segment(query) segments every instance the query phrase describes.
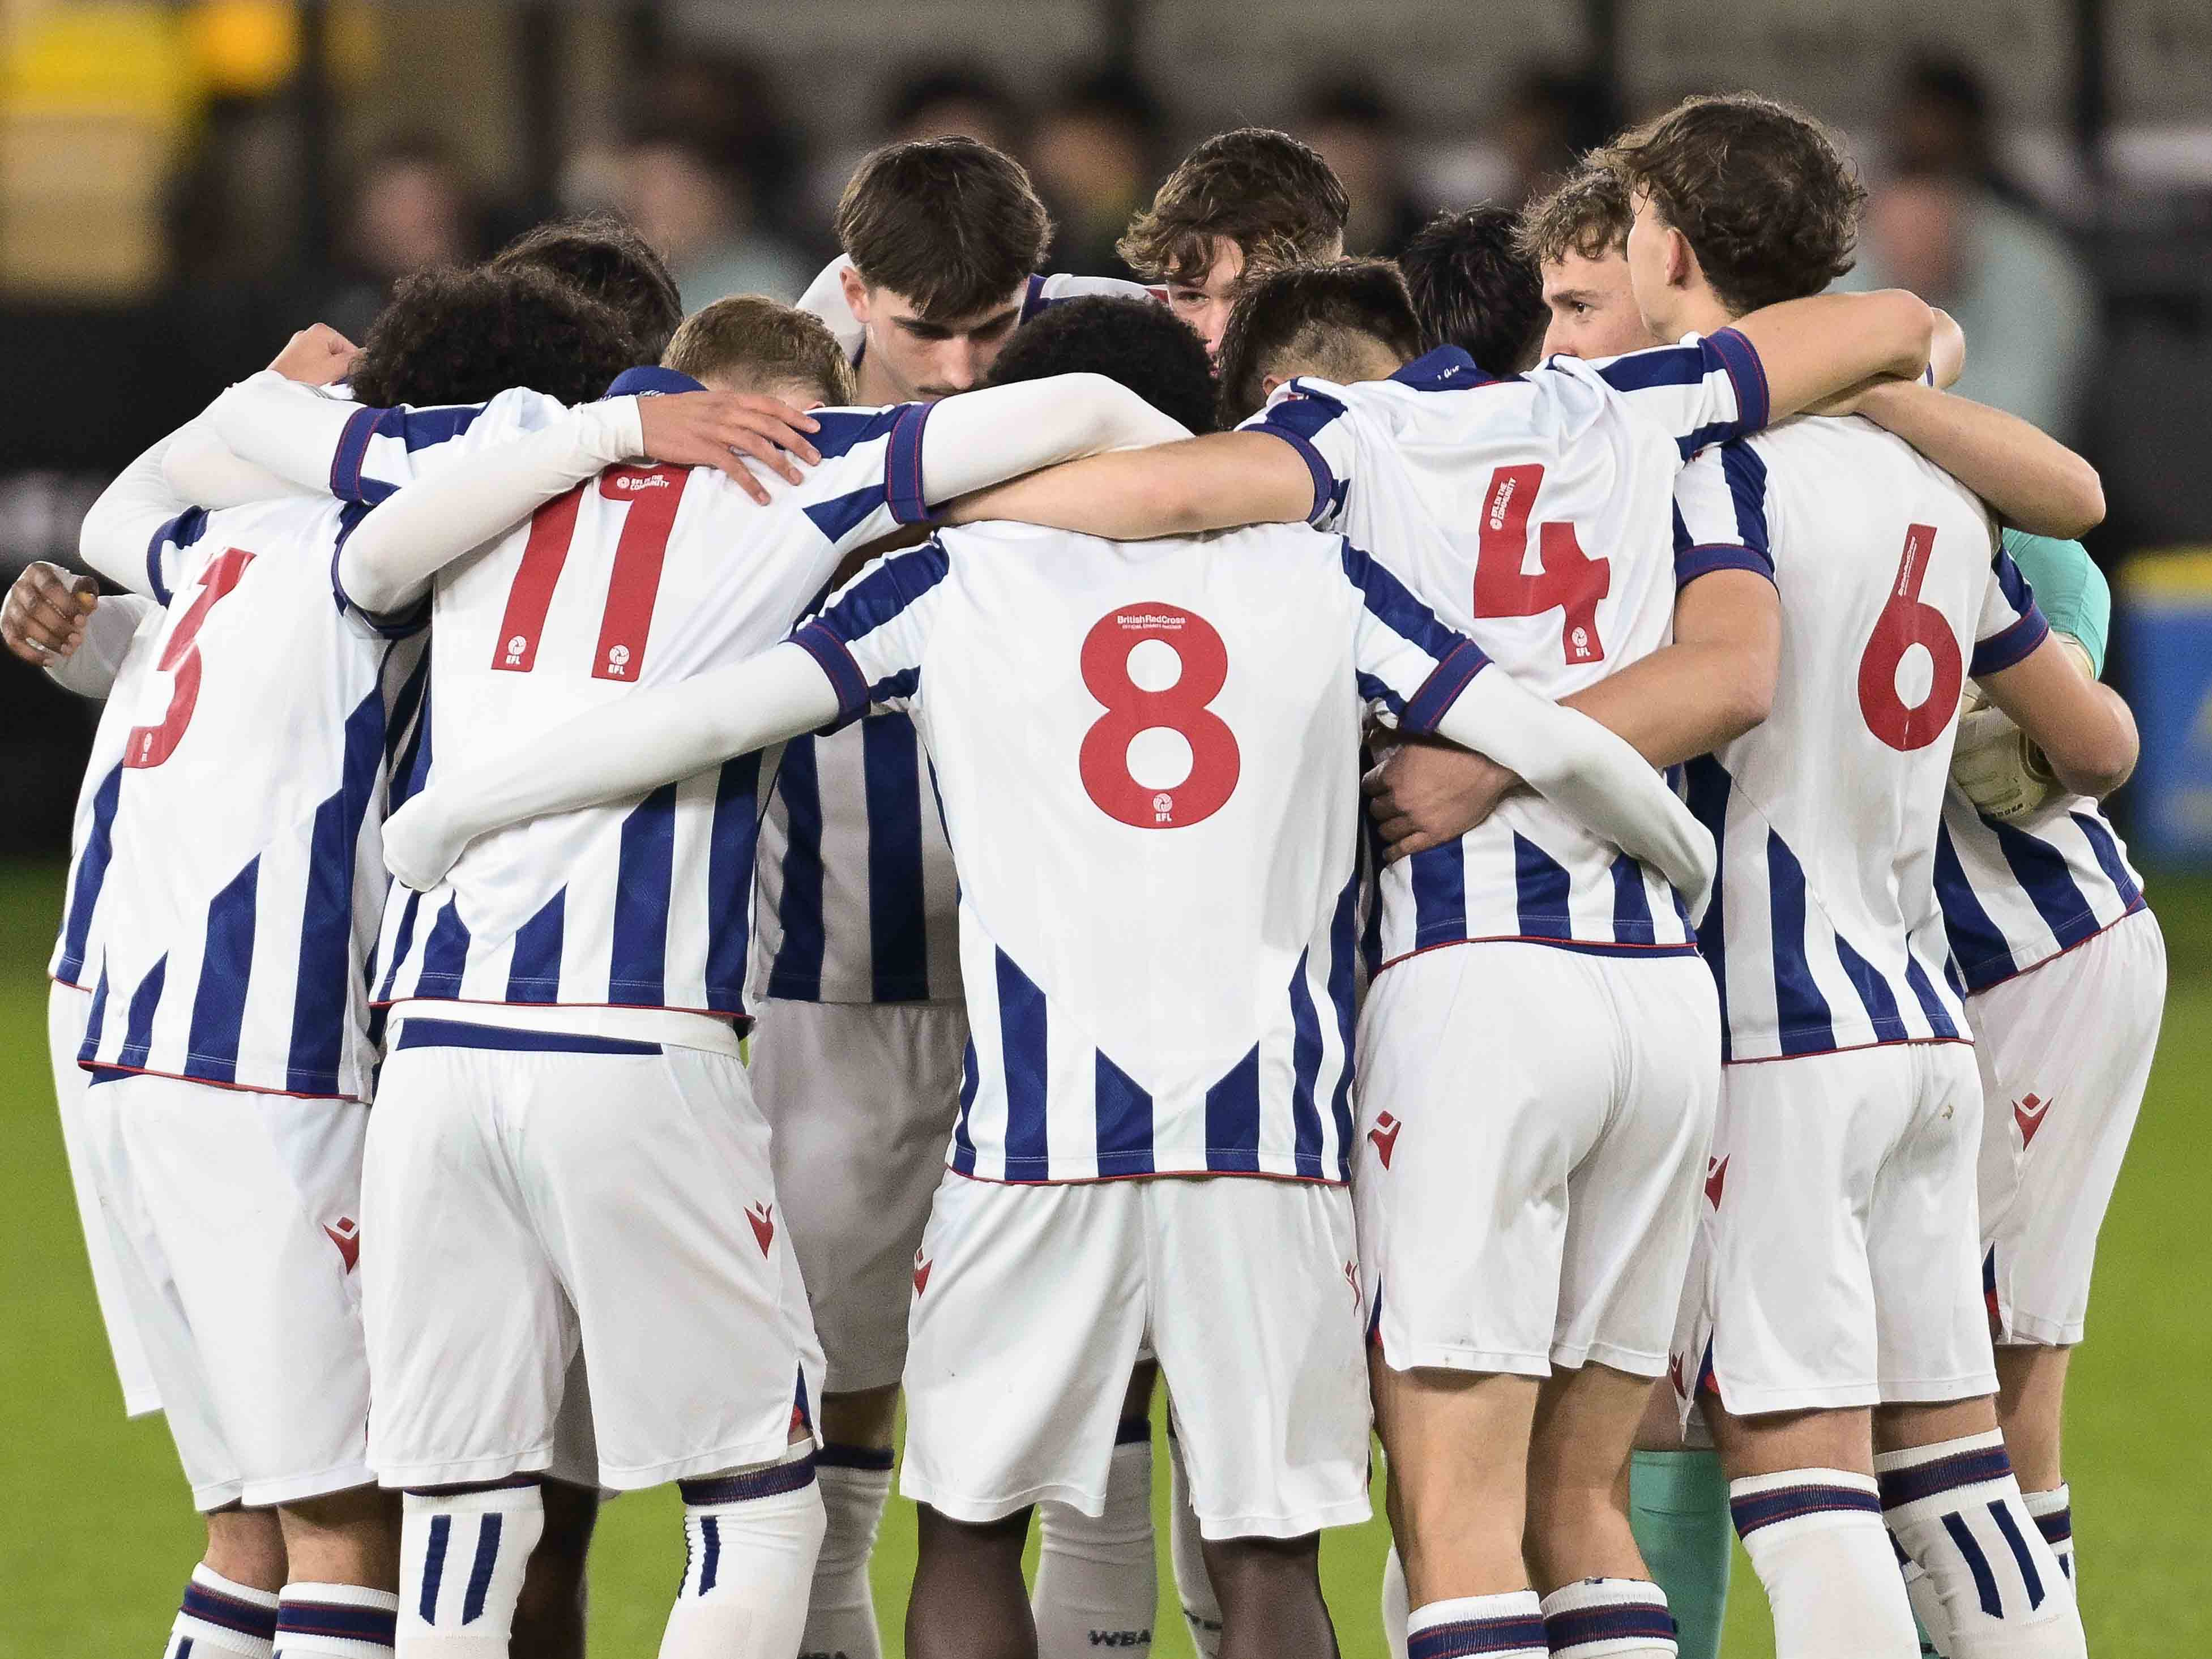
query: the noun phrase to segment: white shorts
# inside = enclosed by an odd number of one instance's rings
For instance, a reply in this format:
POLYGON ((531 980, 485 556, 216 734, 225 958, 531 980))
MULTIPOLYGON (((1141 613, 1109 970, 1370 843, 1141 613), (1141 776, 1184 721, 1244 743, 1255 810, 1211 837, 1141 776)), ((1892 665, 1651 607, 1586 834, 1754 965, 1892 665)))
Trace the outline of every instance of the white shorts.
POLYGON ((91 994, 73 985, 55 981, 50 984, 48 1032, 50 1054, 64 1142, 88 1252, 94 1291, 124 1396, 127 1416, 136 1417, 161 1410, 161 1401, 121 1279, 108 1225, 100 1212, 82 1120, 88 1075, 76 1062, 90 1008, 91 994))
POLYGON ((735 1055, 599 1036, 510 1030, 420 1016, 408 1018, 382 1070, 364 1174, 365 1311, 374 1395, 369 1459, 385 1486, 419 1487, 496 1480, 518 1473, 555 1472, 567 1373, 580 1345, 587 1362, 601 1485, 623 1491, 780 1459, 818 1393, 821 1375, 801 1279, 769 1176, 769 1138, 735 1055))
POLYGON ((1542 1376, 1593 1360, 1640 1376, 1663 1371, 1693 1236, 1719 1082, 1719 1006, 1711 972, 1693 955, 1626 959, 1535 945, 1492 942, 1431 951, 1399 962, 1375 980, 1359 1027, 1360 1140, 1354 1187, 1374 1334, 1392 1369, 1437 1368, 1542 1376))
POLYGON ((963 1004, 849 1004, 771 1000, 758 1006, 750 1051, 750 1083, 761 1110, 772 1128, 775 1184, 809 1291, 826 1365, 824 1389, 842 1394, 894 1385, 904 1370, 914 1255, 921 1240, 957 1112, 969 1021, 963 1004))
POLYGON ((1255 1177, 1164 1177, 1056 1185, 1001 1185, 945 1172, 915 1267, 902 1493, 962 1522, 988 1522, 1048 1498, 1100 1516, 1130 1370, 1148 1338, 1158 1357, 1204 1536, 1293 1537, 1366 1520, 1369 1409, 1350 1197, 1342 1187, 1255 1177))
POLYGON ((2132 1133, 2154 1055, 2166 987, 2166 948, 2155 918, 2146 911, 2124 920, 2069 951, 1968 1000, 1986 1103, 1978 1173, 1985 1292, 2002 1342, 2065 1346, 2081 1340, 2098 1235, 2132 1133))
POLYGON ((236 1502, 263 1508, 369 1484, 364 1450, 369 1393, 360 1311, 360 1174, 369 1109, 356 1101, 285 1097, 135 1073, 91 1083, 82 1096, 85 1141, 121 1280, 196 1505, 210 1510, 236 1502))
POLYGON ((1674 1377, 1686 1413, 1708 1377, 1734 1415, 1962 1400, 1995 1392, 1994 1358, 1979 1290, 1974 1170, 1983 1107, 1972 1048, 1962 1042, 1910 1042, 1728 1066, 1724 1072, 1699 1236, 1674 1340, 1674 1377))

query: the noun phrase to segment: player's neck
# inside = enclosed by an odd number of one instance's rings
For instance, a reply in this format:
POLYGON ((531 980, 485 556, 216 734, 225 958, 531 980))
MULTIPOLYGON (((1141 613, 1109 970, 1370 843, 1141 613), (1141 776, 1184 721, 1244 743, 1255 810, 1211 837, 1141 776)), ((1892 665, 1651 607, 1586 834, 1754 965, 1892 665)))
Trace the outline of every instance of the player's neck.
POLYGON ((901 391, 891 380, 882 364, 882 354, 864 349, 856 368, 856 393, 861 407, 882 407, 906 400, 901 391))
POLYGON ((1678 340, 1689 332, 1708 337, 1729 326, 1737 319, 1737 313, 1723 304, 1707 284, 1699 280, 1679 290, 1675 305, 1672 307, 1668 327, 1661 331, 1663 339, 1678 340))

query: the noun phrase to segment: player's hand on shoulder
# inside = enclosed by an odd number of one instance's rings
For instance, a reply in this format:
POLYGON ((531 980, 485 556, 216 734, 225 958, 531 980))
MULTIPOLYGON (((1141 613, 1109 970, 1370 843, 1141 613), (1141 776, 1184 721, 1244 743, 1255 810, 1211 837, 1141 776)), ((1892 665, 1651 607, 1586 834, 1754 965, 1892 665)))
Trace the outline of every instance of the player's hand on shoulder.
POLYGON ((359 348, 336 330, 319 322, 295 333, 268 367, 286 379, 312 386, 328 386, 345 378, 359 348))
POLYGON ((1486 821, 1522 781, 1516 774, 1487 757, 1425 735, 1405 734, 1398 747, 1370 772, 1363 785, 1390 863, 1455 840, 1486 821))
POLYGON ((27 566, 9 590, 0 611, 0 636, 14 656, 40 668, 70 656, 83 641, 85 623, 98 603, 98 585, 91 576, 74 574, 57 564, 38 561, 27 566))
POLYGON ((792 484, 804 480, 799 465, 814 465, 821 458, 807 435, 819 430, 819 423, 803 410, 774 397, 718 391, 704 391, 641 398, 640 417, 646 455, 656 464, 716 467, 763 506, 770 500, 766 488, 738 457, 750 456, 792 484))
POLYGON ((417 891, 428 891, 438 885, 464 851, 467 840, 449 823, 442 808, 440 789, 434 783, 398 808, 384 823, 382 838, 385 866, 394 879, 417 891))
POLYGON ((2002 823, 2017 822, 2045 805, 2057 790, 2057 780, 2038 747, 2002 710, 1970 696, 1961 715, 1950 769, 1951 779, 1979 811, 2002 823))

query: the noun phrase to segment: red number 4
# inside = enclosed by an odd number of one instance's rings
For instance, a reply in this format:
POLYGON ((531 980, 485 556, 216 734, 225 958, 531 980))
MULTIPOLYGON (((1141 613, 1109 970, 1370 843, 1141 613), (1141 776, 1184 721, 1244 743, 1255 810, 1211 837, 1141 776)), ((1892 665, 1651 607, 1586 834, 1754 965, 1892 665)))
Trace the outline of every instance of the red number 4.
MULTIPOLYGON (((690 472, 684 468, 622 466, 602 472, 596 485, 603 498, 628 504, 614 556, 605 609, 592 669, 593 678, 635 682, 641 670, 668 541, 690 472)), ((574 538, 584 485, 580 485, 542 506, 535 514, 510 592, 490 665, 496 671, 527 673, 534 668, 539 640, 574 538)))
POLYGON ((1087 795, 1102 811, 1123 823, 1146 830, 1187 827, 1209 818, 1226 803, 1239 781, 1242 756, 1229 726, 1208 707, 1226 684, 1227 649, 1217 629, 1203 617, 1171 604, 1145 604, 1118 609, 1098 619, 1085 636, 1079 654, 1080 672, 1086 690, 1108 711, 1087 730, 1079 750, 1079 774, 1087 795), (1188 776, 1170 787, 1156 789, 1139 782, 1129 768, 1128 747, 1142 732, 1163 728, 1180 733, 1191 749, 1188 776), (1182 665, 1175 684, 1156 692, 1137 686, 1130 674, 1129 656, 1138 644, 1157 639, 1171 647, 1182 665))
POLYGON ((1580 547, 1572 523, 1550 520, 1538 525, 1537 569, 1528 571, 1528 525, 1545 473, 1541 464, 1498 467, 1491 477, 1478 529, 1478 559, 1474 587, 1473 614, 1479 618, 1531 617, 1562 610, 1561 648, 1567 664, 1602 662, 1606 655, 1596 618, 1596 605, 1609 592, 1610 561, 1589 557, 1580 547))
POLYGON ((1887 746, 1910 753, 1936 742, 1948 728, 1963 684, 1965 666, 1959 642, 1943 613, 1920 599, 1936 532, 1931 526, 1909 526, 1897 575, 1859 665, 1857 690, 1862 714, 1870 732, 1887 746), (1917 703, 1907 705, 1896 690, 1896 673, 1905 656, 1915 644, 1924 648, 1932 659, 1930 686, 1917 703))

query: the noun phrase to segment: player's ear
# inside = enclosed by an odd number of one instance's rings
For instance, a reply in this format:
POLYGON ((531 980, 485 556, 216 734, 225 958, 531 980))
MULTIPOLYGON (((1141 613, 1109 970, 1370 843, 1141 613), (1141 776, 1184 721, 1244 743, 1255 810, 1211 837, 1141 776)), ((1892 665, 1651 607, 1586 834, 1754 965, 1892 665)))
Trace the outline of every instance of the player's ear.
POLYGON ((865 325, 871 319, 867 285, 854 268, 848 264, 841 269, 840 280, 843 296, 856 321, 865 325))
POLYGON ((1287 383, 1288 377, 1269 374, 1263 375, 1261 384, 1263 399, 1270 398, 1279 387, 1287 383))
POLYGON ((1667 282, 1670 287, 1688 287, 1700 276, 1700 271, 1694 252, 1681 230, 1668 225, 1664 231, 1667 282))

